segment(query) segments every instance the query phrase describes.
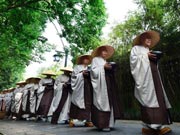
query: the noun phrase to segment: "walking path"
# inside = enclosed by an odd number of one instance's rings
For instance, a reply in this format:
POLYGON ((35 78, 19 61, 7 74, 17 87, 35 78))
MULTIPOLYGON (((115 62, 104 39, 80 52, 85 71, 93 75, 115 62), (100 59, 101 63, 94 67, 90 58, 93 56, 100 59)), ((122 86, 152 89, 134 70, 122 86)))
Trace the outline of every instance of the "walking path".
MULTIPOLYGON (((44 122, 23 121, 22 121, 2 120, 0 120, 0 133, 2 133, 4 135, 142 135, 141 132, 141 122, 139 121, 123 121, 125 120, 117 121, 115 127, 115 128, 113 131, 109 132, 101 132, 97 130, 97 129, 93 127, 93 128, 80 127, 72 128, 68 127, 68 125, 51 125, 50 123, 44 122)), ((173 132, 167 135, 180 135, 180 123, 174 123, 174 124, 170 126, 172 128, 173 132)))

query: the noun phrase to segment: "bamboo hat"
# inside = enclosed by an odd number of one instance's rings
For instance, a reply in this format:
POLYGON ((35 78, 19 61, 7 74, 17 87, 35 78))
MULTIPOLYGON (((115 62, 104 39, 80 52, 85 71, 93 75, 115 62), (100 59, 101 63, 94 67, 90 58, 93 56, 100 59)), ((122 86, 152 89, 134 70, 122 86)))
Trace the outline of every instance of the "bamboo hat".
POLYGON ((102 45, 104 46, 100 46, 95 49, 92 53, 92 55, 91 53, 92 57, 100 56, 101 52, 105 50, 105 52, 106 50, 108 54, 106 58, 106 59, 110 59, 108 58, 112 57, 113 53, 114 55, 115 50, 112 46, 108 45, 102 45))
POLYGON ((9 89, 3 89, 5 90, 1 91, 2 94, 6 94, 8 90, 9 89))
POLYGON ((153 47, 159 42, 160 38, 160 34, 158 32, 151 30, 149 31, 147 31, 140 34, 133 40, 133 46, 136 45, 140 45, 141 44, 140 41, 141 43, 140 39, 141 41, 141 36, 144 34, 149 34, 151 38, 152 42, 151 46, 149 47, 152 48, 153 47))
POLYGON ((21 82, 17 82, 16 85, 23 85, 28 84, 24 81, 19 81, 21 82))
POLYGON ((12 92, 16 89, 13 87, 8 89, 9 92, 12 92))
POLYGON ((83 64, 83 60, 86 59, 90 60, 89 61, 88 65, 89 64, 90 64, 92 60, 92 56, 90 55, 82 55, 78 57, 77 60, 77 64, 83 64))
POLYGON ((9 90, 7 89, 3 91, 4 94, 9 93, 9 90))
POLYGON ((72 67, 64 67, 59 70, 64 71, 72 72, 73 71, 72 67))
POLYGON ((42 79, 38 77, 31 77, 26 79, 26 83, 37 83, 35 84, 40 83, 38 82, 42 79))
POLYGON ((41 74, 43 75, 56 76, 56 75, 53 71, 49 70, 47 71, 45 71, 41 74))

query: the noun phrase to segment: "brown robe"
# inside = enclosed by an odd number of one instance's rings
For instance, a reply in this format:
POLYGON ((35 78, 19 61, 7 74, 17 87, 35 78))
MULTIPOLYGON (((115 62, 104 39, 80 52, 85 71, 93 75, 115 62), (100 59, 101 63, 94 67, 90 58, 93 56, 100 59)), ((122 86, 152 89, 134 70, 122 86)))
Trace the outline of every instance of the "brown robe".
POLYGON ((54 111, 53 114, 51 122, 53 124, 57 124, 60 114, 64 106, 64 104, 65 104, 68 97, 68 95, 71 91, 71 85, 69 84, 68 83, 66 87, 63 86, 62 95, 62 97, 56 110, 55 109, 55 113, 54 111))
POLYGON ((14 113, 13 114, 18 120, 22 119, 23 112, 22 109, 22 101, 20 100, 22 100, 22 96, 21 99, 15 104, 19 104, 17 103, 21 102, 20 106, 19 111, 20 112, 14 113))
POLYGON ((5 112, 6 110, 6 104, 4 99, 1 99, 0 104, 0 110, 1 112, 5 112))
MULTIPOLYGON (((27 96, 26 110, 27 111, 22 111, 23 114, 30 114, 30 90, 28 90, 28 92, 26 96, 27 96)), ((22 104, 22 103, 21 102, 21 104, 22 104)))
MULTIPOLYGON (((113 108, 114 118, 114 120, 119 119, 120 119, 121 115, 121 111, 120 104, 118 101, 117 94, 118 94, 117 92, 117 88, 114 75, 114 70, 106 70, 105 72, 105 76, 106 80, 107 88, 109 100, 110 108, 113 108)), ((109 128, 110 116, 111 112, 110 111, 104 112, 106 111, 101 111, 93 105, 92 110, 92 121, 93 123, 98 129, 109 128)))
POLYGON ((53 84, 51 85, 46 85, 44 92, 44 93, 40 102, 40 103, 39 107, 37 111, 37 115, 41 115, 45 117, 47 117, 47 115, 49 111, 51 105, 52 99, 53 101, 54 91, 54 78, 53 80, 53 84))
POLYGON ((18 113, 15 113, 15 117, 19 120, 22 119, 23 112, 22 109, 22 104, 21 102, 20 108, 18 113))
POLYGON ((160 124, 164 125, 167 124, 171 124, 172 122, 169 109, 167 109, 165 102, 164 94, 163 92, 163 88, 157 65, 157 62, 155 61, 150 60, 150 63, 152 74, 154 84, 157 98, 159 104, 159 108, 153 108, 143 107, 141 104, 141 109, 142 121, 147 124, 160 124))
POLYGON ((85 109, 81 109, 77 106, 72 103, 71 102, 70 113, 70 118, 73 119, 84 120, 91 121, 91 116, 92 100, 92 86, 91 82, 90 75, 86 76, 84 76, 84 95, 85 109))

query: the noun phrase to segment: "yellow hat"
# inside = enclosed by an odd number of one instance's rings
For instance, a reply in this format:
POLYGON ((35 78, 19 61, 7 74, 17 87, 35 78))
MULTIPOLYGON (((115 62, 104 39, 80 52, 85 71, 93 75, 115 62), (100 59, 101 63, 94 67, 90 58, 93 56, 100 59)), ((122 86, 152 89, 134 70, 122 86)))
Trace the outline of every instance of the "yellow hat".
POLYGON ((21 82, 17 82, 16 85, 23 85, 28 84, 24 81, 19 81, 21 82))
POLYGON ((73 71, 72 67, 64 67, 59 70, 64 71, 72 72, 73 71))
POLYGON ((44 75, 56 76, 56 75, 53 71, 49 70, 44 72, 41 74, 44 75))
POLYGON ((152 43, 150 47, 151 49, 153 47, 159 42, 160 38, 160 34, 158 32, 151 30, 149 31, 147 31, 140 34, 133 40, 133 46, 136 45, 140 45, 140 39, 143 34, 149 34, 151 37, 152 43))
POLYGON ((109 58, 113 56, 111 55, 113 55, 115 51, 113 47, 109 45, 102 45, 104 46, 100 46, 95 49, 92 53, 92 55, 91 53, 92 57, 100 56, 101 52, 104 50, 106 50, 108 54, 106 58, 106 59, 110 59, 109 58))
POLYGON ((13 87, 8 89, 9 92, 12 92, 16 89, 13 87))
POLYGON ((28 83, 40 83, 38 82, 42 79, 38 77, 29 77, 31 78, 27 78, 26 81, 28 83))

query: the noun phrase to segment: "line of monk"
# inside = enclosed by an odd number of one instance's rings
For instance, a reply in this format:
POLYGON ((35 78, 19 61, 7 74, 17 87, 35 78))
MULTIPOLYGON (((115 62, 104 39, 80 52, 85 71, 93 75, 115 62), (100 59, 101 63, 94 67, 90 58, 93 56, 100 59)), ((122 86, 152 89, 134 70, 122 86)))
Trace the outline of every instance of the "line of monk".
MULTIPOLYGON (((16 119, 37 120, 50 122, 53 124, 69 124, 69 127, 75 127, 80 126, 91 127, 95 126, 99 131, 110 132, 114 127, 115 121, 122 118, 122 107, 119 98, 115 75, 116 67, 116 63, 106 61, 113 56, 115 50, 112 46, 106 45, 97 47, 90 55, 83 55, 78 57, 76 64, 73 69, 69 67, 61 68, 62 74, 55 79, 54 78, 56 75, 51 71, 43 72, 44 78, 33 77, 29 78, 22 82, 18 82, 16 88, 3 91, 0 94, 0 111, 1 117, 4 111, 8 118, 16 119)), ((162 54, 158 51, 149 50, 157 45, 160 39, 160 36, 158 32, 150 30, 151 31, 146 31, 138 35, 133 41, 133 46, 130 53, 130 64, 131 72, 135 82, 135 96, 139 103, 141 110, 142 126, 142 135, 163 135, 172 131, 170 128, 164 126, 167 125, 172 124, 172 122, 169 110, 171 106, 168 100, 161 78, 158 68, 158 62, 162 54)))

